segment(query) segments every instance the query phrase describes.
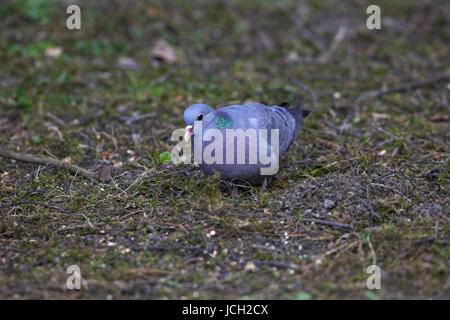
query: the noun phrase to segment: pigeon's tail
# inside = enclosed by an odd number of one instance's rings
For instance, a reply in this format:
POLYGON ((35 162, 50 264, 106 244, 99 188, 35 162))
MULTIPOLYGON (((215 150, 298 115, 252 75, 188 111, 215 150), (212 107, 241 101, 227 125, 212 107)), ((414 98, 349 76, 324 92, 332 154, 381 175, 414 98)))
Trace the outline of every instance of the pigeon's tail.
POLYGON ((294 137, 298 137, 297 136, 300 130, 301 124, 302 119, 306 118, 309 115, 310 111, 302 109, 301 108, 299 104, 298 106, 297 106, 293 108, 286 108, 287 111, 294 117, 295 121, 295 133, 294 137))

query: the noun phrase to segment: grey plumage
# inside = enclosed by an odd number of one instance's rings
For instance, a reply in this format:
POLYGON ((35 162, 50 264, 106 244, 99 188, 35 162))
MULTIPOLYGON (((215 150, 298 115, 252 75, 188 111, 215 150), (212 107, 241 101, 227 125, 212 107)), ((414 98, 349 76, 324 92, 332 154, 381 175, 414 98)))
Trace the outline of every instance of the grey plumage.
MULTIPOLYGON (((279 106, 268 106, 258 103, 248 103, 244 105, 232 105, 215 110, 204 104, 192 105, 184 111, 184 120, 188 126, 187 131, 192 130, 192 147, 194 152, 201 147, 202 154, 212 141, 205 136, 207 129, 217 129, 223 134, 222 153, 223 164, 213 163, 209 164, 204 162, 199 165, 201 170, 208 174, 218 172, 222 179, 228 180, 237 179, 242 179, 252 183, 259 183, 267 176, 261 174, 261 168, 270 167, 259 162, 250 165, 250 148, 255 146, 253 144, 249 145, 251 138, 245 139, 245 164, 237 163, 240 156, 244 156, 238 153, 236 148, 232 149, 235 153, 229 157, 234 157, 232 164, 227 163, 226 152, 230 151, 227 147, 227 141, 237 145, 237 140, 226 133, 228 129, 241 129, 245 131, 253 128, 257 133, 261 129, 267 129, 268 133, 267 140, 268 148, 271 147, 271 129, 278 129, 279 135, 279 156, 277 160, 287 151, 298 135, 301 126, 301 122, 310 112, 297 107, 290 109, 279 106), (202 140, 198 129, 199 125, 201 120, 202 134, 202 140), (200 139, 200 142, 195 143, 196 139, 200 139)), ((261 141, 257 134, 257 148, 259 156, 261 141)), ((220 156, 221 150, 214 150, 213 155, 220 156)))

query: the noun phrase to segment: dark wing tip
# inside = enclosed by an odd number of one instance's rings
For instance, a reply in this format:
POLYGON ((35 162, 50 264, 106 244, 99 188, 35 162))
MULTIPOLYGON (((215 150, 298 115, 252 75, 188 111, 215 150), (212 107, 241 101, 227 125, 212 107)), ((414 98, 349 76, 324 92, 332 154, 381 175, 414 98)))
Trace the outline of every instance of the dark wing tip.
POLYGON ((302 110, 302 119, 306 118, 310 113, 310 111, 308 110, 302 110))

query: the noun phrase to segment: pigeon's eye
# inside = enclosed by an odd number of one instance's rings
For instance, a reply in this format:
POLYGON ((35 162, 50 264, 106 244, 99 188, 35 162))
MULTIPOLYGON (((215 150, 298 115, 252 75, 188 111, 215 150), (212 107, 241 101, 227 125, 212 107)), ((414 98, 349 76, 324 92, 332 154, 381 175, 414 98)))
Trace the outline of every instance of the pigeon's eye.
POLYGON ((201 121, 203 118, 203 114, 199 114, 197 118, 198 121, 201 121))

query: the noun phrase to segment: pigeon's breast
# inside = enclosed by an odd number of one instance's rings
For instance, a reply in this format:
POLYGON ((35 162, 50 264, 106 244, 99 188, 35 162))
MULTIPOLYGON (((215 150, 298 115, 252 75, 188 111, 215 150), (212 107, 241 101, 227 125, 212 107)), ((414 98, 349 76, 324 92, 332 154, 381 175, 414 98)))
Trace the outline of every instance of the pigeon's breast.
POLYGON ((278 170, 279 158, 285 150, 279 149, 279 137, 270 131, 273 129, 278 129, 271 126, 271 121, 266 121, 261 117, 247 117, 237 116, 228 110, 228 112, 221 112, 212 116, 208 115, 204 120, 202 124, 202 139, 197 139, 201 136, 196 135, 193 146, 196 161, 200 166, 201 170, 208 174, 219 173, 223 179, 233 179, 237 178, 254 182, 264 178, 267 174, 263 175, 261 169, 273 167, 277 169, 272 173, 275 174, 278 170))
POLYGON ((295 119, 283 108, 266 106, 254 103, 241 106, 231 106, 219 109, 206 115, 202 122, 202 132, 195 135, 193 142, 193 150, 195 155, 195 160, 203 171, 208 174, 218 172, 222 179, 242 179, 253 182, 258 181, 269 175, 275 174, 279 167, 279 160, 293 140, 292 136, 295 129, 295 119))

